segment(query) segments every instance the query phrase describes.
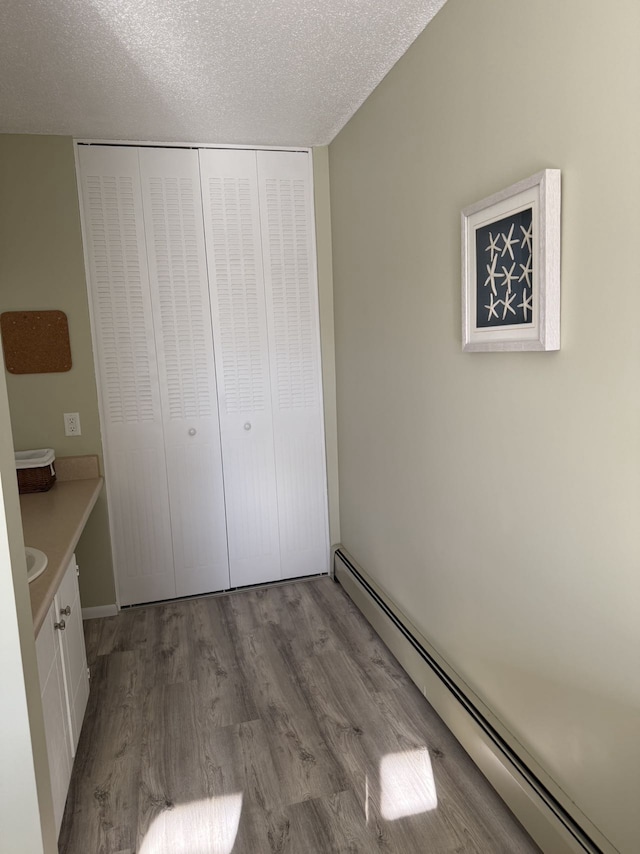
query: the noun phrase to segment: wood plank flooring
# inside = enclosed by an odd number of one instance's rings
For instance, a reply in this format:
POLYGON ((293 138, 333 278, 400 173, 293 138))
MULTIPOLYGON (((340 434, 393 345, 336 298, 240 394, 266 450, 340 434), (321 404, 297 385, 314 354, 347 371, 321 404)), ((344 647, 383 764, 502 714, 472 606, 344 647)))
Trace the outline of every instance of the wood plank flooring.
POLYGON ((340 587, 327 577, 286 585, 124 611, 116 617, 84 623, 92 676, 90 701, 80 740, 59 841, 60 854, 406 854, 514 854, 539 852, 340 587))

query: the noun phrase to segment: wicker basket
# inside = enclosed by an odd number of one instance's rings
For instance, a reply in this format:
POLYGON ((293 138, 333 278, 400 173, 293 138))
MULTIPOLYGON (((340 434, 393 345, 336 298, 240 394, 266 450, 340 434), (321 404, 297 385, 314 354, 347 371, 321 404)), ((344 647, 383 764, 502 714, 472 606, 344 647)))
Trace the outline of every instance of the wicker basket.
POLYGON ((33 451, 16 452, 15 455, 19 493, 23 494, 49 491, 57 479, 54 466, 55 454, 52 449, 41 449, 33 451))

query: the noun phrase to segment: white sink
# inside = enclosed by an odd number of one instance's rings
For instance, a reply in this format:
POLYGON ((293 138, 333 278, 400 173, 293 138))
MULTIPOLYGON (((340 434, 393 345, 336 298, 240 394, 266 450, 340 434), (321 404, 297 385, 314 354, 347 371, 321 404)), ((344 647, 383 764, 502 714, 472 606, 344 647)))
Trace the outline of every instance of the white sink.
POLYGON ((27 577, 29 582, 31 582, 41 575, 47 567, 48 561, 47 555, 40 550, 30 547, 25 547, 27 570, 27 577))

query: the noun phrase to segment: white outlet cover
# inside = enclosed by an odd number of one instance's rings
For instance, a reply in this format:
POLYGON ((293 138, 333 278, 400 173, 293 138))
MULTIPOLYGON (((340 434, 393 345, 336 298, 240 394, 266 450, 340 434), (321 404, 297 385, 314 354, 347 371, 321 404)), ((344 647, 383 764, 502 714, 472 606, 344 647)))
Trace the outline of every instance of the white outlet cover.
POLYGON ((79 413, 64 413, 65 435, 68 436, 81 436, 81 426, 79 413))

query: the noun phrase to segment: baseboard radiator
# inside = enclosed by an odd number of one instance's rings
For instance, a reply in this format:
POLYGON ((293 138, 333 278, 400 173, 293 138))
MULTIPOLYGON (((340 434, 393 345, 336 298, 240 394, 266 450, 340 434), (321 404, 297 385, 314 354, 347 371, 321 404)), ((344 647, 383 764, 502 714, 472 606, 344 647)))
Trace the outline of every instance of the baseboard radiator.
POLYGON ((615 851, 593 827, 586 830, 513 749, 462 683, 428 642, 348 553, 341 545, 334 551, 334 576, 370 623, 481 771, 545 854, 611 854, 615 851))

